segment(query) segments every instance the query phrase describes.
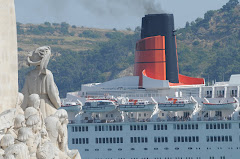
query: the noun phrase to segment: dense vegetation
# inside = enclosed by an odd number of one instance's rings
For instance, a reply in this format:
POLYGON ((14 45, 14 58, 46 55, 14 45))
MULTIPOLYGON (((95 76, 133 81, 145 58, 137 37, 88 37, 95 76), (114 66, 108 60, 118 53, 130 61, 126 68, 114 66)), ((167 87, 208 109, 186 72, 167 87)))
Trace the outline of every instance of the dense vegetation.
MULTIPOLYGON (((92 29, 81 27, 71 26, 67 23, 53 24, 47 22, 42 25, 30 25, 28 26, 18 23, 20 62, 24 59, 23 53, 26 51, 25 46, 33 44, 34 48, 41 45, 51 45, 53 56, 48 68, 53 72, 54 76, 62 97, 66 95, 67 92, 80 90, 81 84, 93 82, 102 82, 116 78, 120 72, 132 66, 134 62, 134 56, 135 42, 139 39, 140 27, 137 27, 133 33, 129 28, 125 31, 92 29)), ((203 18, 198 18, 192 23, 187 22, 185 27, 177 31, 178 52, 180 73, 186 75, 205 78, 206 82, 214 80, 220 81, 229 79, 230 75, 236 73, 240 73, 240 28, 240 7, 237 0, 231 0, 220 9, 215 11, 208 11, 203 18)), ((25 74, 29 69, 21 65, 19 72, 19 86, 22 87, 25 74)))

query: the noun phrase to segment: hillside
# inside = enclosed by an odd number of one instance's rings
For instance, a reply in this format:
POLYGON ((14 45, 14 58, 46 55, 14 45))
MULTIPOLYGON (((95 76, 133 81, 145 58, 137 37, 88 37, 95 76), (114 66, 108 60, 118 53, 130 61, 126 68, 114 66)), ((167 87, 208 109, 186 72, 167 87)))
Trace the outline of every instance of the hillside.
POLYGON ((193 22, 189 23, 187 22, 185 28, 180 29, 177 31, 178 47, 178 52, 180 64, 179 64, 181 74, 189 75, 197 77, 205 77, 206 82, 214 80, 221 81, 225 80, 229 80, 230 74, 240 73, 240 68, 239 70, 240 62, 240 7, 237 0, 231 0, 226 4, 221 9, 213 11, 209 11, 204 15, 204 19, 198 18, 193 22))
MULTIPOLYGON (((26 51, 29 51, 41 45, 51 45, 53 56, 49 65, 49 69, 54 73, 56 83, 59 88, 61 97, 65 96, 67 92, 80 90, 81 84, 93 82, 102 82, 126 75, 132 75, 134 60, 134 55, 135 43, 140 37, 140 29, 138 26, 134 32, 129 30, 125 31, 94 29, 81 27, 71 26, 65 23, 56 24, 47 23, 40 25, 28 25, 18 24, 18 34, 20 57, 19 83, 20 89, 23 85, 24 77, 29 68, 24 67, 23 57, 26 55, 26 51)), ((205 14, 203 19, 198 18, 192 23, 187 22, 185 28, 177 30, 177 36, 178 52, 180 73, 186 75, 197 77, 204 77, 206 82, 214 80, 220 81, 229 79, 230 75, 236 73, 240 73, 240 27, 240 7, 237 0, 231 0, 219 10, 209 11, 205 14)))

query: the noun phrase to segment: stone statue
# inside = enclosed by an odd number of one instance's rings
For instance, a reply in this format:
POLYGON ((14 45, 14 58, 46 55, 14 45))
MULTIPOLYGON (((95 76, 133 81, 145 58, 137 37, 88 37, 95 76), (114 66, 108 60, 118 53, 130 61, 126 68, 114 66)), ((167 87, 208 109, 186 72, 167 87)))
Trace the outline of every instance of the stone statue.
POLYGON ((24 96, 22 93, 18 93, 18 98, 16 107, 17 111, 16 109, 16 114, 24 114, 23 109, 22 110, 21 106, 23 102, 24 96))
POLYGON ((44 125, 44 118, 41 111, 40 106, 40 98, 38 94, 31 94, 28 99, 28 102, 27 107, 31 107, 35 108, 38 112, 38 113, 40 120, 40 124, 43 129, 44 125))
POLYGON ((62 126, 60 120, 59 122, 59 118, 54 115, 52 115, 50 116, 45 119, 45 123, 46 129, 48 133, 48 135, 51 141, 54 145, 55 146, 59 148, 59 139, 62 139, 64 134, 62 126))
POLYGON ((68 132, 67 128, 68 120, 68 115, 66 110, 62 109, 59 110, 58 109, 54 115, 59 118, 60 123, 61 121, 62 131, 63 132, 62 136, 59 136, 58 145, 60 150, 65 153, 72 159, 81 159, 80 155, 78 151, 79 150, 69 150, 68 147, 68 132))
POLYGON ((44 46, 38 48, 34 51, 29 54, 27 60, 29 65, 34 66, 36 66, 35 69, 29 72, 25 80, 25 83, 22 92, 24 95, 24 101, 22 106, 23 110, 25 110, 27 106, 27 104, 28 96, 32 94, 38 94, 40 97, 40 108, 44 118, 45 118, 50 115, 55 113, 56 109, 60 107, 61 103, 59 96, 58 88, 57 87, 54 81, 53 75, 52 75, 51 71, 47 70, 47 66, 51 55, 51 50, 49 46, 44 46))
POLYGON ((27 126, 25 124, 25 116, 21 114, 18 114, 16 118, 15 117, 14 125, 14 129, 16 136, 18 134, 18 130, 22 127, 23 127, 27 126))
POLYGON ((28 148, 26 145, 27 144, 22 143, 18 143, 10 146, 5 150, 4 159, 30 159, 28 148))
POLYGON ((1 140, 0 145, 3 150, 6 150, 9 146, 14 144, 14 137, 10 134, 6 134, 6 136, 5 134, 1 140))

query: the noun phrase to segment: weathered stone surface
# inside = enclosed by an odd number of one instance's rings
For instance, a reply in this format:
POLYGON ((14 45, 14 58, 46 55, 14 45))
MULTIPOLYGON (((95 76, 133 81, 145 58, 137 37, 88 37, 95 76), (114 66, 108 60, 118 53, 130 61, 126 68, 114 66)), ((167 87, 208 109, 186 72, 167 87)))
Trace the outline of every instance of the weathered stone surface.
POLYGON ((0 113, 8 109, 15 108, 16 106, 18 94, 18 71, 17 50, 17 43, 16 22, 15 11, 14 0, 0 0, 0 113))

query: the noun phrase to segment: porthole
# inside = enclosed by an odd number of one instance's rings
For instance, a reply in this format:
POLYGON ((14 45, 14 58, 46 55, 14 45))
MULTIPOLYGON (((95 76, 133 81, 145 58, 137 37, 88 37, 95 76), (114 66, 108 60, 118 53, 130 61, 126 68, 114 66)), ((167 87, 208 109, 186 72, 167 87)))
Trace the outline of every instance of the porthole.
POLYGON ((175 147, 175 150, 179 150, 179 148, 177 147, 175 147))
POLYGON ((99 151, 99 149, 95 149, 95 151, 99 151))
POLYGON ((144 148, 144 150, 148 150, 148 148, 144 148))
POLYGON ((109 148, 108 151, 111 151, 113 149, 109 148))
POLYGON ((122 151, 122 149, 120 148, 117 150, 122 151))
POLYGON ((131 148, 131 150, 136 150, 133 148, 131 148))
POLYGON ((85 149, 85 151, 89 151, 89 149, 85 149))
POLYGON ((191 148, 193 147, 188 147, 189 150, 193 149, 191 148))
POLYGON ((158 150, 158 148, 154 148, 154 150, 158 150))
POLYGON ((165 146, 164 150, 168 150, 170 148, 166 147, 165 146))

